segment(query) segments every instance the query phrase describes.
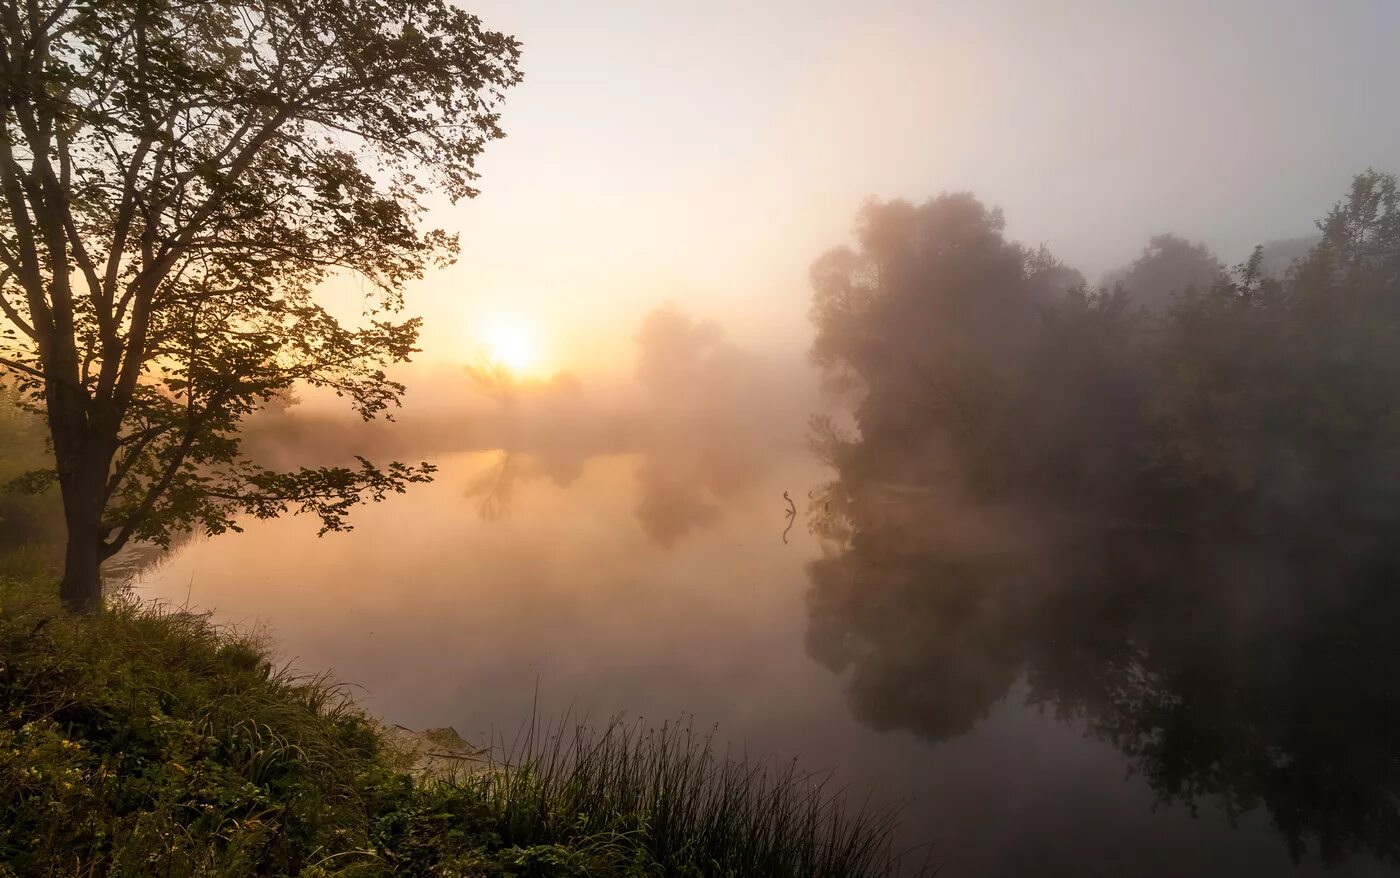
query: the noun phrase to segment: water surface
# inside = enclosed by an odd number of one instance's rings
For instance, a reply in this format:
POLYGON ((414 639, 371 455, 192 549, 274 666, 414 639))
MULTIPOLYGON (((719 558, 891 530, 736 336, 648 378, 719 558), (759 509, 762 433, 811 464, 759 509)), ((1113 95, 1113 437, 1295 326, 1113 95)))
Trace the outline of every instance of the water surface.
MULTIPOLYGON (((1195 797, 1165 796, 1172 780, 1128 738, 1102 727, 1126 708, 1086 703, 1084 691, 1103 692, 1110 652, 1058 649, 1058 633, 1081 631, 1060 615, 1038 627, 1040 604, 987 617, 962 605, 908 606, 885 586, 891 570, 846 573, 833 629, 832 571, 864 563, 860 553, 818 538, 808 529, 809 495, 831 476, 800 450, 730 453, 703 451, 601 455, 573 461, 491 451, 445 455, 436 482, 356 512, 353 532, 317 539, 315 521, 297 518, 246 523, 246 532, 190 542, 136 582, 143 595, 208 608, 223 622, 266 628, 290 663, 358 686, 369 711, 414 729, 453 725, 468 741, 509 737, 536 712, 605 718, 620 712, 658 722, 685 716, 749 753, 829 769, 856 793, 905 802, 903 842, 930 842, 944 875, 1092 875, 1389 874, 1365 849, 1366 842, 1395 837, 1386 826, 1341 827, 1361 839, 1324 866, 1315 836, 1290 830, 1277 802, 1225 801, 1194 773, 1190 740, 1181 771, 1201 792, 1195 797), (797 500, 801 515, 784 543, 786 492, 797 500), (1078 685, 1080 671, 1098 688, 1078 685)), ((1299 767, 1298 772, 1379 772, 1377 802, 1362 802, 1338 820, 1385 820, 1393 811, 1394 759, 1299 767)), ((1244 730, 1267 762, 1271 729, 1244 730)), ((900 588, 929 572, 898 568, 900 588)))

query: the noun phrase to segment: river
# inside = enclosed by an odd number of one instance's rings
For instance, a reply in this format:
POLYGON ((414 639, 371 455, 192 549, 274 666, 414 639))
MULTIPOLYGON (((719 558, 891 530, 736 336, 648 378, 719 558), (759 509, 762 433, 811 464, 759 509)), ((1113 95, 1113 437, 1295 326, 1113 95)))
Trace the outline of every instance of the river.
POLYGON ((470 742, 508 741, 533 715, 605 718, 620 713, 658 723, 681 718, 754 755, 829 771, 856 796, 903 804, 901 844, 926 844, 945 875, 1385 875, 1389 869, 1367 855, 1343 856, 1326 869, 1313 842, 1294 861, 1276 804, 1226 804, 1208 791, 1194 803, 1172 801, 1113 736, 1092 729, 1094 712, 1060 710, 1034 698, 1027 668, 1015 663, 1005 684, 993 687, 964 728, 933 735, 902 715, 899 700, 945 676, 894 675, 872 690, 854 678, 871 670, 857 661, 839 672, 817 658, 812 621, 813 563, 834 554, 807 526, 808 494, 831 477, 802 451, 789 449, 747 458, 710 454, 614 454, 567 461, 493 451, 442 455, 436 481, 355 512, 353 532, 316 538, 317 522, 298 517, 246 522, 244 532, 191 541, 133 583, 139 596, 209 609, 220 622, 264 631, 289 664, 309 672, 330 671, 380 717, 416 729, 451 726, 470 742), (789 533, 784 492, 795 498, 800 513, 789 533))

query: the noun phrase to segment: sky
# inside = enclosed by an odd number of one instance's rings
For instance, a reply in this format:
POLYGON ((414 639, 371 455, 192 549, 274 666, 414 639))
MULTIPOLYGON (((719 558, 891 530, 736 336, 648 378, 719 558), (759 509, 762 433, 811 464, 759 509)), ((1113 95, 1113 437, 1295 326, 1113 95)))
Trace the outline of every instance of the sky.
POLYGON ((584 377, 630 371, 632 337, 646 312, 664 301, 724 326, 737 345, 797 363, 809 341, 807 268, 825 249, 848 242, 855 213, 867 197, 922 200, 947 190, 970 190, 1005 211, 1010 237, 1050 248, 1091 278, 1132 259, 1151 234, 1172 231, 1207 242, 1233 264, 1258 242, 1303 235, 1366 166, 1400 172, 1400 115, 1392 102, 1400 77, 1400 3, 1393 0, 1260 0, 1134 3, 1099 0, 944 2, 806 2, 461 0, 487 24, 522 40, 525 81, 508 94, 502 117, 507 136, 482 157, 479 198, 433 209, 430 221, 462 235, 458 264, 433 272, 408 291, 409 310, 426 318, 419 363, 447 369, 501 335, 540 373, 566 369, 584 377))

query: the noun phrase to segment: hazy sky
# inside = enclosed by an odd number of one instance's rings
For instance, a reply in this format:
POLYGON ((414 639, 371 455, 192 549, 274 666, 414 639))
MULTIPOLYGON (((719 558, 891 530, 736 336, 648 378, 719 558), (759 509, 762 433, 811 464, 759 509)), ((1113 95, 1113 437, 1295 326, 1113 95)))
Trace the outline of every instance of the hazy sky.
POLYGON ((1262 0, 1230 3, 1006 0, 987 2, 572 2, 568 0, 466 0, 487 24, 522 39, 526 80, 506 101, 506 139, 493 145, 480 165, 482 196, 434 215, 437 222, 463 234, 460 263, 414 286, 409 307, 427 318, 424 361, 455 360, 476 347, 486 322, 512 321, 540 347, 544 367, 590 372, 628 367, 632 335, 645 311, 664 300, 723 323, 739 344, 792 355, 808 344, 806 267, 827 247, 847 240, 854 212, 867 195, 921 199, 947 189, 969 189, 1005 210, 1012 237, 1045 244, 1091 277, 1132 257, 1151 233, 1170 230, 1208 241, 1233 263, 1256 241, 1300 235, 1344 190, 1351 174, 1368 166, 1400 171, 1400 115, 1393 98, 1400 81, 1400 3, 1395 0, 1262 0))

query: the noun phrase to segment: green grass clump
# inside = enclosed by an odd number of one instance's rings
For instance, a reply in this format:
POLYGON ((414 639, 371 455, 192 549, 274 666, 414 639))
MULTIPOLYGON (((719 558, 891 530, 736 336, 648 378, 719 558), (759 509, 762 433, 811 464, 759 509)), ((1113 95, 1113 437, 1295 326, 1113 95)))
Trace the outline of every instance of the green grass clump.
POLYGON ((444 775, 410 772, 411 756, 337 687, 320 678, 298 678, 272 664, 262 643, 170 609, 117 601, 104 615, 79 618, 62 613, 47 587, 0 581, 0 876, 426 876, 855 876, 892 874, 889 815, 847 818, 819 782, 792 769, 776 771, 716 757, 708 740, 682 730, 613 725, 597 735, 582 729, 529 743, 517 760, 444 775))
POLYGON ((646 874, 746 876, 836 876, 896 874, 890 851, 894 811, 847 811, 842 794, 828 790, 829 774, 803 773, 794 762, 775 769, 762 762, 725 758, 716 752, 712 735, 698 735, 687 725, 654 728, 614 721, 599 731, 563 723, 537 743, 527 742, 524 760, 505 760, 496 771, 469 774, 462 787, 487 803, 498 833, 508 841, 583 845, 607 853, 621 866, 639 849, 645 852, 646 874))
POLYGON ((315 681, 299 682, 273 670, 257 644, 216 629, 200 618, 120 603, 96 618, 75 618, 62 613, 52 598, 26 586, 0 587, 0 828, 0 859, 17 875, 175 875, 312 874, 322 858, 368 849, 367 793, 387 775, 385 755, 373 725, 336 691, 315 681))

